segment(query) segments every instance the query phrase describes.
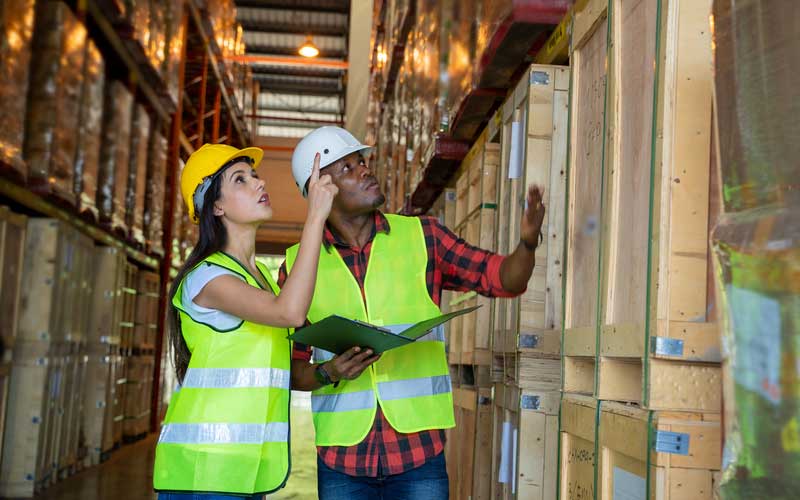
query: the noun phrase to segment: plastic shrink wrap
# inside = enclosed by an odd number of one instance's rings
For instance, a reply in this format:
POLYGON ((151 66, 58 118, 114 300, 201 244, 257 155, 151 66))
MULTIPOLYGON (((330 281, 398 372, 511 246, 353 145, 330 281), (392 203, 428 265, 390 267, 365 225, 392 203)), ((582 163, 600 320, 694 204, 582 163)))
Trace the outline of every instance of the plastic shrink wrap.
POLYGON ((28 164, 28 183, 36 190, 53 195, 69 204, 75 204, 74 185, 74 163, 78 140, 79 110, 83 76, 82 72, 87 40, 87 32, 82 22, 78 20, 67 5, 62 1, 43 0, 37 3, 31 59, 28 101, 25 127, 24 156, 28 164))
POLYGON ((127 234, 127 229, 124 224, 126 183, 129 163, 131 115, 133 102, 133 96, 123 83, 117 80, 107 80, 104 90, 100 165, 98 175, 97 204, 101 222, 120 232, 127 234))
POLYGON ((143 105, 137 104, 134 110, 131 127, 131 142, 128 169, 126 199, 125 197, 126 224, 130 231, 132 240, 144 247, 143 218, 145 199, 147 164, 148 143, 150 132, 150 119, 143 105))
POLYGON ((79 212, 87 215, 93 219, 97 219, 96 199, 103 107, 103 91, 105 80, 105 66, 103 58, 94 42, 90 40, 87 44, 83 70, 83 79, 80 102, 78 134, 78 145, 75 156, 74 194, 75 194, 79 212))
POLYGON ((165 193, 164 188, 166 184, 167 140, 162 131, 160 123, 156 121, 151 128, 148 148, 147 163, 147 177, 144 216, 143 220, 145 232, 145 239, 148 252, 163 256, 164 252, 163 243, 163 228, 165 193))
POLYGON ((25 125, 25 109, 28 86, 29 67, 31 51, 31 41, 34 19, 34 0, 4 0, 0 5, 0 79, 0 107, 3 111, 4 116, 0 123, 0 168, 4 170, 11 169, 19 178, 25 178, 27 171, 27 166, 23 160, 22 153, 25 125))
POLYGON ((715 76, 715 105, 724 213, 712 235, 717 286, 723 318, 724 397, 725 427, 721 497, 725 500, 796 498, 800 487, 800 189, 800 141, 793 140, 800 125, 800 102, 797 98, 796 61, 800 60, 800 3, 777 0, 715 0, 712 18, 715 76))

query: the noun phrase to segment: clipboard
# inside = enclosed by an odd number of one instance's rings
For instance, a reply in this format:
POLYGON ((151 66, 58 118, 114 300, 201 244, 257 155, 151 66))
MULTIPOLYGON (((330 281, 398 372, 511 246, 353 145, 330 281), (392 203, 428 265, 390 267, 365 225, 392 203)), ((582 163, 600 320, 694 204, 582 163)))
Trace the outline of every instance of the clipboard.
POLYGON ((288 339, 328 351, 336 354, 340 354, 355 346, 372 349, 377 354, 413 343, 435 328, 458 316, 470 313, 482 306, 478 305, 425 320, 412 325, 398 333, 394 332, 387 328, 377 326, 356 320, 352 320, 336 315, 330 316, 318 322, 305 327, 288 336, 288 339))

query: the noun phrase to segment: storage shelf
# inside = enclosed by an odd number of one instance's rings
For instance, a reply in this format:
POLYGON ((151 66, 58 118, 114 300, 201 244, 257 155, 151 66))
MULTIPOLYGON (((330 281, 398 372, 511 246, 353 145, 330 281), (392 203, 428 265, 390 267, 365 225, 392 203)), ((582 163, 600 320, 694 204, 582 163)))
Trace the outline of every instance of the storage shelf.
POLYGON ((186 3, 189 15, 203 41, 203 49, 207 52, 208 64, 212 71, 214 77, 222 89, 221 96, 241 145, 246 146, 251 144, 250 134, 244 124, 243 114, 235 100, 231 97, 234 93, 233 84, 225 73, 220 69, 222 54, 214 38, 208 34, 210 29, 210 21, 205 13, 201 11, 194 0, 190 0, 186 3))
POLYGON ((39 215, 56 218, 68 223, 97 242, 102 244, 119 248, 125 251, 128 256, 139 264, 152 270, 158 270, 160 262, 159 258, 145 253, 130 246, 127 243, 101 228, 59 207, 28 189, 3 178, 0 178, 0 202, 6 199, 18 204, 39 215))
POLYGON ((164 82, 158 72, 147 59, 140 45, 135 41, 123 35, 124 31, 128 30, 132 31, 133 27, 119 21, 111 21, 121 16, 115 4, 108 0, 80 0, 70 2, 72 8, 77 12, 80 17, 85 19, 89 30, 96 43, 103 51, 104 56, 113 55, 126 67, 130 74, 130 80, 136 83, 137 87, 147 99, 148 103, 162 120, 169 121, 175 112, 177 107, 169 95, 164 82))

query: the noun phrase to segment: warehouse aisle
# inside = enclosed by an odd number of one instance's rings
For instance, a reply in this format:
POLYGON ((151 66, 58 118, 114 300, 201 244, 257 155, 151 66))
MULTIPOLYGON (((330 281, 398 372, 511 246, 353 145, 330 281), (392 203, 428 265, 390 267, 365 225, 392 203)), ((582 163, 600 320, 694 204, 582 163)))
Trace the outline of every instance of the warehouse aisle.
MULTIPOLYGON (((105 500, 109 499, 124 500, 155 500, 157 496, 152 487, 154 453, 157 437, 155 433, 138 442, 125 446, 113 453, 109 459, 98 466, 92 467, 52 486, 33 500, 105 500)), ((310 393, 293 391, 291 421, 293 441, 292 446, 292 472, 285 488, 270 496, 270 500, 316 500, 316 452, 313 438, 314 432, 311 414, 310 393)))
POLYGON ((89 468, 47 489, 40 495, 33 498, 36 500, 99 500, 104 499, 135 500, 156 499, 157 495, 152 489, 152 476, 154 453, 157 436, 155 433, 138 442, 124 447, 112 454, 109 460, 98 466, 89 468))

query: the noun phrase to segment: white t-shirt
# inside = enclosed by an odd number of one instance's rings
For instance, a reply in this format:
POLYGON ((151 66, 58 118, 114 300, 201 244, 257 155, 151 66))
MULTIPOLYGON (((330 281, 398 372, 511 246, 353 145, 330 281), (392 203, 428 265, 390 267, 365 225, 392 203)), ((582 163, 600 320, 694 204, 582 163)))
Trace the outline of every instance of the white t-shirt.
POLYGON ((182 290, 181 301, 184 311, 195 321, 206 324, 218 330, 230 330, 237 327, 242 322, 240 318, 218 310, 204 307, 193 302, 196 297, 211 280, 223 275, 231 275, 246 281, 242 276, 220 266, 201 264, 185 276, 182 290))

